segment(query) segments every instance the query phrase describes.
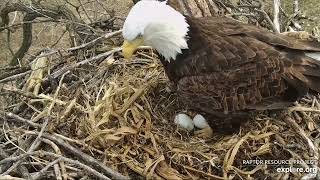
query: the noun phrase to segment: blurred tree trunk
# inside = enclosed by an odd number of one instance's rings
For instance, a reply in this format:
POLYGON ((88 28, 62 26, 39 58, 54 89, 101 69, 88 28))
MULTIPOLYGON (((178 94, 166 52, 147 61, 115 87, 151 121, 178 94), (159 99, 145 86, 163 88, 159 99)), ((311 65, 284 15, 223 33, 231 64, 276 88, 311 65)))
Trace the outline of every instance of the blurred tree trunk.
POLYGON ((211 16, 215 15, 219 13, 219 8, 217 4, 212 0, 168 0, 168 4, 175 8, 177 10, 184 14, 191 16, 198 17, 204 17, 211 16))
MULTIPOLYGON (((168 0, 168 4, 173 7, 178 11, 182 13, 183 14, 196 17, 201 17, 212 16, 219 13, 220 12, 219 9, 218 5, 213 1, 215 0, 168 0)), ((136 3, 141 0, 133 0, 134 3, 136 3)), ((163 0, 157 0, 160 1, 165 1, 163 0)))

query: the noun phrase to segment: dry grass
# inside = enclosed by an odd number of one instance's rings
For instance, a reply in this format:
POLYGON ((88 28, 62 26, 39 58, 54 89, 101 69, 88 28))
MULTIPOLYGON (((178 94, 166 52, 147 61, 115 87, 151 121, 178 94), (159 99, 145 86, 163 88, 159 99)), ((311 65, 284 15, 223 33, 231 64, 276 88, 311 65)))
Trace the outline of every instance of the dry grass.
MULTIPOLYGON (((47 131, 67 137, 71 143, 78 142, 77 146, 87 153, 91 155, 113 169, 125 175, 137 174, 144 177, 172 179, 207 178, 250 178, 267 177, 276 178, 289 176, 288 174, 276 172, 275 166, 269 165, 250 166, 243 164, 242 160, 261 160, 282 159, 305 160, 309 159, 318 161, 319 139, 319 111, 318 97, 310 95, 304 98, 290 114, 283 113, 265 114, 258 115, 251 121, 241 127, 240 131, 230 135, 215 134, 213 138, 209 140, 198 138, 191 132, 187 132, 176 127, 173 121, 174 114, 181 110, 177 103, 175 95, 167 92, 166 87, 167 80, 159 61, 151 52, 142 52, 132 61, 126 61, 116 56, 111 56, 99 64, 92 65, 65 73, 60 79, 59 85, 49 94, 34 94, 33 98, 21 98, 28 108, 22 110, 21 115, 40 126, 43 119, 49 119, 47 131), (78 81, 71 80, 74 75, 78 81), (295 125, 298 129, 294 129, 295 125)), ((23 124, 12 127, 10 122, 6 120, 3 133, 10 133, 11 141, 15 141, 12 137, 27 136, 28 131, 23 124)), ((307 174, 293 173, 290 177, 300 178, 307 174)), ((14 87, 6 86, 6 90, 15 92, 14 87)), ((296 163, 287 166, 296 167, 296 163)), ((29 88, 30 93, 35 89, 29 88)), ((302 164, 297 167, 306 167, 302 164)), ((6 147, 12 147, 9 143, 6 147)))

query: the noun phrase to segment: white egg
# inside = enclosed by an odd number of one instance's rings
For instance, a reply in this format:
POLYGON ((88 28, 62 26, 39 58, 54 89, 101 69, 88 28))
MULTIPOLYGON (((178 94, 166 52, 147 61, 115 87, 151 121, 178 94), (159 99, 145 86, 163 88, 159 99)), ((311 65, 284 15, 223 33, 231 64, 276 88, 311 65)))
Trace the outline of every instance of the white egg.
POLYGON ((190 131, 194 129, 194 124, 192 120, 188 115, 181 113, 180 113, 176 115, 174 120, 175 124, 176 124, 180 127, 181 127, 190 131))
POLYGON ((193 122, 196 127, 200 129, 203 129, 209 126, 209 125, 206 120, 202 115, 198 114, 193 118, 193 122))

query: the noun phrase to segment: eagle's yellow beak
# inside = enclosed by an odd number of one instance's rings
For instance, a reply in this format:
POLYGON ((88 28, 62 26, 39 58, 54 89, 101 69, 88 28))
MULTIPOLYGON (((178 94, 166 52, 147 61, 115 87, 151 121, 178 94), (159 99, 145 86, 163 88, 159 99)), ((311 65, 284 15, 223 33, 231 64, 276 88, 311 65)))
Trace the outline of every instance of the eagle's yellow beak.
POLYGON ((143 45, 144 41, 143 42, 143 38, 139 37, 140 38, 137 38, 132 41, 124 41, 123 45, 122 46, 122 55, 123 55, 125 59, 127 59, 131 58, 133 54, 137 49, 138 47, 143 45))

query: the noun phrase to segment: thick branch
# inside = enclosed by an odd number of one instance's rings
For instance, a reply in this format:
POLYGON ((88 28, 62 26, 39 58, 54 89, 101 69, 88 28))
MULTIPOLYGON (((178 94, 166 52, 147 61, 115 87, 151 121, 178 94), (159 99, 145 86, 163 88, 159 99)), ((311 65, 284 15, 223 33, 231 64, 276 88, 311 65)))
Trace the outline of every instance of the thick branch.
MULTIPOLYGON (((32 4, 26 5, 20 2, 18 3, 8 3, 5 8, 2 9, 0 13, 0 17, 2 20, 0 27, 2 27, 1 31, 7 28, 4 28, 9 25, 9 13, 13 12, 18 11, 26 13, 23 20, 29 22, 39 17, 45 17, 51 19, 54 21, 62 17, 63 18, 75 22, 82 23, 82 21, 77 18, 72 12, 72 11, 67 8, 63 6, 55 6, 51 4, 42 5, 40 4, 35 4, 35 1, 32 1, 32 4)), ((21 45, 18 51, 14 55, 11 61, 10 65, 17 65, 19 61, 23 58, 25 54, 29 49, 32 43, 32 23, 23 23, 23 40, 21 45)), ((71 24, 73 30, 76 29, 75 25, 71 24)))

